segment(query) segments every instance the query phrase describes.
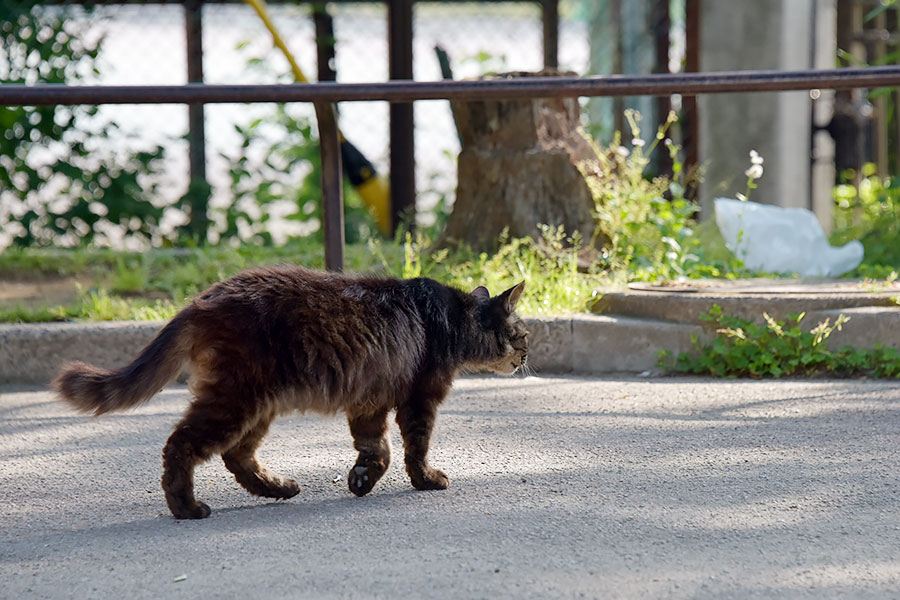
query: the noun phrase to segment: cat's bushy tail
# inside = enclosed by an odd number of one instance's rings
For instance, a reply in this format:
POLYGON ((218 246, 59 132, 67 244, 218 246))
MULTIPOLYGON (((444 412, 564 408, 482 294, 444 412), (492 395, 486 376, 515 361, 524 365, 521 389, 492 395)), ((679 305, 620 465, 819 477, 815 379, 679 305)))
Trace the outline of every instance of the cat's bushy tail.
POLYGON ((61 397, 81 412, 93 412, 95 416, 109 412, 130 408, 147 401, 178 375, 190 352, 192 335, 190 331, 188 309, 175 316, 141 352, 131 364, 115 370, 108 370, 81 362, 71 362, 66 364, 52 384, 61 397))

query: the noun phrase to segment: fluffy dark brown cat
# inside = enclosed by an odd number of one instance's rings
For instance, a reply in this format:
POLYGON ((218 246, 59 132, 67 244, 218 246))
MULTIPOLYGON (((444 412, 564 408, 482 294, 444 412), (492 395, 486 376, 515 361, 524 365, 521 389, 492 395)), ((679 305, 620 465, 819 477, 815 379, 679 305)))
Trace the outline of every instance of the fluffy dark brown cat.
POLYGON ((286 499, 300 492, 297 482, 271 473, 256 460, 255 452, 275 416, 291 411, 346 412, 358 457, 348 476, 349 489, 358 496, 366 495, 389 468, 390 452, 387 435, 389 413, 394 409, 404 444, 406 470, 416 490, 445 489, 450 484, 446 474, 428 465, 427 454, 436 413, 460 368, 479 368, 509 375, 526 364, 527 334, 524 323, 513 313, 525 282, 493 298, 484 286, 467 293, 426 278, 407 280, 351 276, 296 267, 254 269, 212 286, 172 319, 130 365, 110 371, 82 363, 68 363, 53 384, 60 395, 79 410, 97 415, 145 403, 180 372, 185 362, 190 363, 192 402, 164 447, 162 484, 168 505, 175 518, 206 518, 211 509, 193 496, 194 467, 218 452, 239 483, 254 495, 286 499))

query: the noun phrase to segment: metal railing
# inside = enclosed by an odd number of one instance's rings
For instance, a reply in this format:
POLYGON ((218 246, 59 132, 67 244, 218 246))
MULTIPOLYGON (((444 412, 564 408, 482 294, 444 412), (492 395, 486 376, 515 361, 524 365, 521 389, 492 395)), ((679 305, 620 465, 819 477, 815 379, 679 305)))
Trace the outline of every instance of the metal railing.
POLYGON ((680 94, 686 96, 709 93, 789 91, 793 90, 874 88, 900 86, 900 66, 798 71, 753 71, 671 74, 636 76, 500 78, 474 81, 413 82, 407 81, 349 84, 326 83, 282 85, 213 85, 195 84, 168 86, 126 86, 0 85, 0 105, 35 105, 197 103, 310 102, 315 105, 321 146, 325 253, 325 262, 328 269, 341 270, 343 266, 344 236, 341 161, 334 103, 349 101, 374 101, 407 102, 438 99, 469 100, 552 97, 660 95, 680 94))

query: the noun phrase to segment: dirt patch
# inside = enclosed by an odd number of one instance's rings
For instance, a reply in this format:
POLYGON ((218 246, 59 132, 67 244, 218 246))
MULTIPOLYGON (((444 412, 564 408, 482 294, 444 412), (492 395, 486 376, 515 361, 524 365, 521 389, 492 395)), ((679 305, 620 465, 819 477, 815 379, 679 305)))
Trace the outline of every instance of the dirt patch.
POLYGON ((43 275, 32 280, 18 279, 0 279, 0 307, 12 307, 17 306, 32 307, 66 305, 76 302, 79 297, 79 285, 83 288, 90 286, 91 280, 85 277, 65 276, 52 276, 43 275))

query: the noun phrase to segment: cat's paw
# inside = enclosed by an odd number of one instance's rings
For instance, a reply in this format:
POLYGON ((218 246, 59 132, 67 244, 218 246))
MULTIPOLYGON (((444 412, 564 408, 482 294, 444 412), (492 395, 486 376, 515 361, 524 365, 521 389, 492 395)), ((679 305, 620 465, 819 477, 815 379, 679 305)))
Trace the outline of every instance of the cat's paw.
POLYGON ((258 494, 262 496, 279 499, 286 499, 294 497, 299 493, 301 488, 296 480, 284 478, 277 478, 277 480, 268 482, 264 493, 258 494))
POLYGON ((209 517, 211 513, 210 507, 204 503, 196 500, 194 503, 176 508, 172 508, 173 516, 177 519, 203 519, 209 517))
POLYGON ((411 477, 411 482, 414 488, 418 490, 440 490, 447 489, 450 484, 449 477, 441 471, 436 469, 430 469, 415 477, 411 477))
POLYGON ((377 479, 367 466, 355 465, 348 474, 348 486, 351 492, 360 497, 365 495, 371 491, 377 481, 377 479))

